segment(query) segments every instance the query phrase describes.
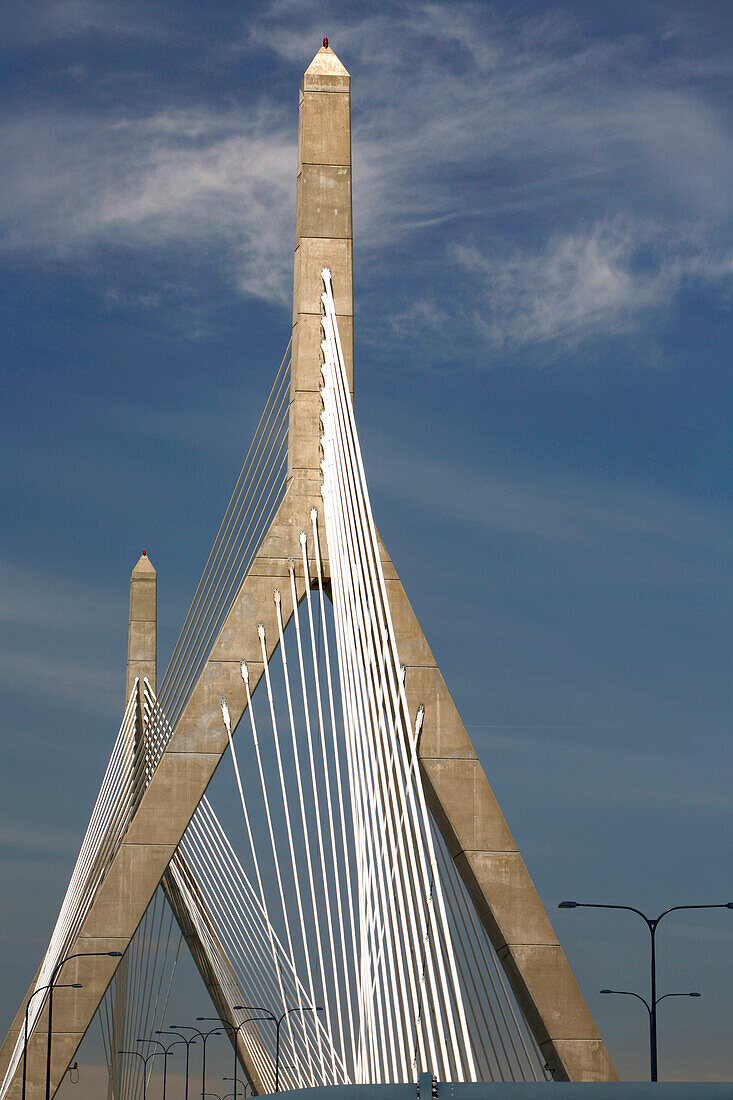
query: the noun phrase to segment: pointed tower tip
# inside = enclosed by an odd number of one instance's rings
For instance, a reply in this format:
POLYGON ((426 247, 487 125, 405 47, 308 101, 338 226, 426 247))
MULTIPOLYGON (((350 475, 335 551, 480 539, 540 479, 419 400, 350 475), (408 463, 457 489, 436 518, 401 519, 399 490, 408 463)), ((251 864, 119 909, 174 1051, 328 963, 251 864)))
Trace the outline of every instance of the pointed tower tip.
POLYGON ((132 572, 132 576, 139 576, 143 574, 154 575, 156 571, 147 555, 144 549, 132 572))
POLYGON ((347 90, 350 79, 350 75, 328 43, 328 38, 324 38, 322 45, 304 74, 303 87, 308 90, 347 90))

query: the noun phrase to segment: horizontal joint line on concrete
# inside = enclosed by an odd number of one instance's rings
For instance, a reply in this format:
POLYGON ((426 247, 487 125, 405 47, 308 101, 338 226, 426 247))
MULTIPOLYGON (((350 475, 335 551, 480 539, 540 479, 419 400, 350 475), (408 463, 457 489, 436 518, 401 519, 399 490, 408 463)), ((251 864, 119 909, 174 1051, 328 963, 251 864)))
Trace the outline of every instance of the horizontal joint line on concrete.
POLYGON ((456 855, 452 857, 455 861, 460 855, 468 856, 475 855, 508 856, 516 856, 520 854, 518 848, 508 849, 494 849, 485 848, 481 849, 470 849, 472 850, 461 849, 456 855))
POLYGON ((577 1043, 584 1043, 597 1045, 600 1040, 600 1036, 596 1038, 584 1036, 572 1037, 566 1037, 554 1036, 542 1041, 538 1044, 540 1048, 553 1045, 557 1042, 567 1041, 577 1043))
POLYGON ((183 749, 177 750, 177 755, 182 756, 189 756, 197 759, 203 756, 210 756, 217 759, 219 754, 212 752, 198 752, 198 751, 190 749, 183 749))
POLYGON ((167 849, 173 846, 174 850, 178 845, 179 841, 169 840, 144 841, 126 840, 122 843, 124 848, 136 847, 162 849, 167 849))
POLYGON ((531 941, 521 942, 516 942, 508 943, 505 941, 502 947, 498 951, 507 950, 511 950, 514 948, 544 948, 556 950, 560 949, 560 943, 555 939, 554 941, 542 942, 531 941))
POLYGON ((169 752, 174 752, 178 755, 188 755, 199 758, 210 757, 213 759, 218 760, 222 754, 215 751, 200 751, 189 749, 191 748, 177 749, 173 748, 170 743, 166 748, 164 755, 169 752))
POLYGON ((429 756, 418 753, 420 760, 429 762, 432 761, 438 762, 449 761, 464 761, 472 763, 478 763, 477 757, 473 756, 454 755, 450 756, 429 756))
MULTIPOLYGON (((331 233, 319 234, 315 235, 311 234, 307 237, 301 237, 300 240, 323 240, 346 241, 351 241, 353 238, 352 234, 339 235, 335 235, 331 233)), ((344 316, 344 314, 337 314, 337 316, 344 316)), ((348 314, 348 316, 352 316, 354 314, 348 314)))
MULTIPOLYGON (((352 166, 350 161, 345 162, 333 161, 301 161, 301 167, 311 166, 318 167, 324 166, 327 167, 341 167, 351 169, 352 166)), ((297 175, 301 175, 300 171, 297 175)))

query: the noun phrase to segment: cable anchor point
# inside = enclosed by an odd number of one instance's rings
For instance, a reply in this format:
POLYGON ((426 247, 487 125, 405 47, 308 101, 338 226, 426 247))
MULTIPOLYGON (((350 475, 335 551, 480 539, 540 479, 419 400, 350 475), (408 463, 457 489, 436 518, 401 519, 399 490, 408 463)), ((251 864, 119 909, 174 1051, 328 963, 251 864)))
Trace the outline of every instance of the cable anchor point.
POLYGON ((231 734, 231 717, 226 698, 221 695, 220 702, 221 712, 223 721, 228 733, 231 734))

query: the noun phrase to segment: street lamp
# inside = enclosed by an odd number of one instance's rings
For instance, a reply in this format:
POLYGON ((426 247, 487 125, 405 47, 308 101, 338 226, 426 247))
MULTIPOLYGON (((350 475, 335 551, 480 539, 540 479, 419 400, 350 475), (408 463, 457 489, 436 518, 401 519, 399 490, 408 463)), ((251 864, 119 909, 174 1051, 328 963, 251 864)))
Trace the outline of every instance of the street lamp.
POLYGON ((234 1006, 234 1011, 255 1011, 264 1012, 269 1019, 276 1024, 276 1056, 275 1079, 275 1093, 279 1092, 279 1067, 280 1045, 280 1028, 286 1017, 295 1012, 307 1011, 320 1012, 324 1011, 323 1006, 315 1006, 311 1009, 302 1010, 298 1007, 291 1008, 283 1012, 279 1018, 268 1009, 257 1006, 234 1006))
POLYGON ((209 1038, 214 1035, 221 1035, 223 1031, 219 1028, 212 1029, 206 1033, 201 1032, 200 1030, 190 1025, 172 1025, 169 1026, 174 1030, 192 1030, 202 1038, 203 1047, 202 1060, 202 1100, 205 1095, 206 1050, 206 1044, 209 1038))
MULTIPOLYGON (((24 1036, 22 1083, 22 1100, 25 1100, 26 1096, 27 1064, 28 1031, 28 1014, 30 1005, 33 998, 39 993, 49 989, 49 985, 45 985, 37 988, 31 994, 26 1004, 25 1013, 24 1036)), ((61 983, 55 988, 82 988, 81 983, 61 983)))
POLYGON ((238 1081, 238 1034, 241 1028, 247 1023, 258 1018, 254 1017, 249 1017, 236 1025, 219 1017, 213 1018, 197 1017, 197 1022, 218 1022, 224 1027, 233 1032, 234 1060, 234 1077, 230 1080, 234 1080, 235 1090, 235 1094, 238 1081))
MULTIPOLYGON (((167 1068, 167 1062, 171 1049, 175 1046, 185 1042, 185 1039, 179 1039, 167 1047, 159 1040, 144 1038, 139 1038, 135 1041, 139 1043, 146 1043, 150 1044, 154 1043, 161 1047, 164 1058, 163 1085, 162 1092, 162 1100, 165 1100, 166 1096, 167 1068)), ((156 1052, 161 1054, 161 1051, 156 1052)))
MULTIPOLYGON (((178 1036, 181 1042, 186 1044, 185 1084, 185 1100, 189 1100, 189 1064, 190 1046, 196 1044, 196 1037, 194 1036, 189 1039, 183 1036, 179 1036, 177 1030, 171 1031, 156 1029, 156 1034, 161 1035, 161 1034, 178 1036)), ((176 1027, 176 1025, 171 1025, 171 1027, 176 1027)))
POLYGON ((144 1065, 143 1076, 143 1100, 146 1100, 147 1078, 147 1064, 162 1052, 156 1050, 146 1057, 137 1051, 133 1051, 119 1050, 118 1053, 124 1055, 133 1055, 141 1059, 144 1065))
MULTIPOLYGON (((650 1006, 644 997, 630 991, 625 991, 607 988, 598 991, 602 994, 627 995, 635 998, 641 1001, 646 1007, 648 1012, 651 1012, 650 1006)), ((683 993, 668 993, 663 995, 657 999, 657 1004, 669 997, 685 997, 698 998, 702 995, 698 992, 689 992, 683 993)))
POLYGON ((57 962, 53 970, 48 988, 49 994, 48 1028, 47 1049, 46 1086, 46 1100, 51 1100, 50 1088, 51 1076, 52 1026, 53 992, 56 977, 65 963, 75 958, 90 957, 121 957, 123 952, 117 951, 108 952, 93 952, 75 953, 66 956, 57 962))
MULTIPOLYGON (((681 905, 668 908, 655 918, 651 918, 636 907, 624 905, 589 903, 570 901, 559 902, 558 908, 571 909, 582 907, 604 909, 623 910, 635 913, 644 920, 649 930, 651 943, 650 962, 651 994, 649 1001, 637 994, 629 994, 644 1002, 649 1012, 650 1028, 650 1075, 653 1082, 657 1082, 657 1004, 667 996, 699 996, 699 994, 666 994, 657 999, 656 992, 656 930, 661 920, 671 912, 683 910, 697 910, 719 908, 733 909, 733 902, 701 905, 681 905)), ((626 991, 605 990, 601 992, 614 992, 626 995, 626 991)))

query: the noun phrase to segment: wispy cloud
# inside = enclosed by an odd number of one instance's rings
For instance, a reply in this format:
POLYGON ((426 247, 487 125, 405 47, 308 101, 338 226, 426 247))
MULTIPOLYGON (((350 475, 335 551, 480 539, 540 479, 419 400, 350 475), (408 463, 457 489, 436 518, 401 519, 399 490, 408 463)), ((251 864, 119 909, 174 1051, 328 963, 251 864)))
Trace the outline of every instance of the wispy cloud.
MULTIPOLYGON (((511 20, 480 4, 398 4, 357 14, 334 7, 315 16, 309 6, 278 1, 238 40, 207 43, 225 68, 268 48, 295 80, 327 23, 332 41, 354 76, 355 219, 362 255, 378 251, 398 288, 392 325, 394 339, 420 322, 400 243, 473 278, 474 320, 489 300, 491 316, 482 329, 492 344, 538 341, 577 343, 590 335, 627 330, 668 305, 688 275, 716 283, 729 277, 731 251, 722 241, 733 204, 733 138, 714 97, 705 99, 704 58, 696 55, 696 76, 664 58, 654 36, 594 37, 566 10, 538 19, 511 20), (432 226, 450 221, 449 247, 429 241, 432 226), (640 261, 640 236, 656 253, 646 267, 640 261)), ((290 294, 296 123, 278 82, 258 88, 251 107, 199 104, 183 110, 161 99, 145 113, 86 113, 52 101, 42 110, 9 114, 0 127, 0 190, 1 248, 72 256, 101 244, 143 250, 191 247, 225 271, 243 294, 285 304, 290 294)), ((133 9, 121 2, 102 5, 89 0, 61 0, 44 8, 48 26, 90 35, 103 26, 122 35, 133 9)))
POLYGON ((294 163, 293 135, 286 133, 280 114, 271 109, 219 112, 203 109, 192 111, 163 111, 147 117, 118 119, 67 115, 32 114, 12 119, 0 128, 0 156, 7 167, 0 179, 1 242, 7 250, 53 251, 67 255, 101 243, 143 249, 193 244, 204 254, 217 253, 218 262, 228 266, 244 294, 284 302, 292 263, 283 244, 291 234, 294 163))
MULTIPOLYGON (((373 11, 357 19, 330 12, 334 47, 348 60, 354 76, 356 149, 362 193, 369 207, 376 187, 382 199, 380 224, 390 227, 459 208, 483 214, 528 202, 548 206, 578 190, 577 181, 590 181, 591 189, 612 181, 623 201, 640 196, 640 176, 662 201, 670 187, 699 204, 711 198, 714 211, 721 195, 730 211, 731 135, 717 109, 702 98, 700 83, 685 82, 678 71, 653 58, 656 43, 639 37, 595 38, 567 10, 559 9, 549 17, 508 20, 484 5, 426 3, 373 11), (690 188, 690 173, 705 174, 708 189, 690 188), (629 165, 635 164, 636 176, 628 177, 629 165)), ((302 63, 307 44, 316 41, 324 18, 297 4, 284 13, 274 4, 269 17, 273 30, 263 44, 289 61, 302 63)), ((262 37, 251 35, 250 48, 262 49, 262 37)), ((603 186, 602 202, 612 198, 603 186)))
POLYGON ((672 241, 659 227, 625 220, 601 221, 587 228, 552 236, 538 252, 515 250, 499 258, 472 244, 458 244, 451 249, 455 262, 473 282, 468 294, 473 323, 494 344, 557 341, 572 345, 588 337, 629 331, 644 313, 669 303, 682 285, 690 281, 731 284, 733 277, 733 252, 716 254, 709 245, 701 251, 693 251, 689 242, 672 241))

